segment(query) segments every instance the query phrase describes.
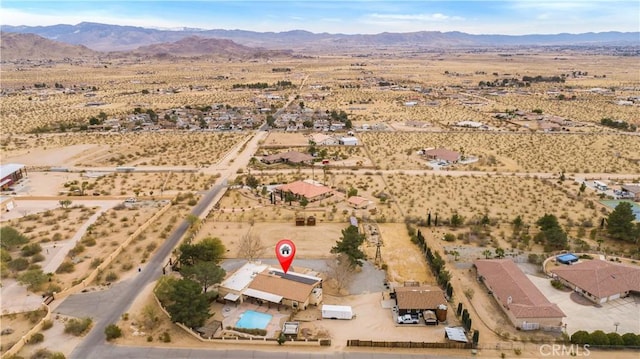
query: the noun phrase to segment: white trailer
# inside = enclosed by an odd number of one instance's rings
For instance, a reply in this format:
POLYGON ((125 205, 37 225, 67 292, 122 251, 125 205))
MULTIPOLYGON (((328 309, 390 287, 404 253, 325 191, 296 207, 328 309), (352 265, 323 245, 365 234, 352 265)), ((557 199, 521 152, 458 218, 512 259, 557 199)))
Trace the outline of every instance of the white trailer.
POLYGON ((322 305, 322 318, 327 319, 342 319, 349 320, 353 318, 354 316, 351 306, 327 305, 322 305))

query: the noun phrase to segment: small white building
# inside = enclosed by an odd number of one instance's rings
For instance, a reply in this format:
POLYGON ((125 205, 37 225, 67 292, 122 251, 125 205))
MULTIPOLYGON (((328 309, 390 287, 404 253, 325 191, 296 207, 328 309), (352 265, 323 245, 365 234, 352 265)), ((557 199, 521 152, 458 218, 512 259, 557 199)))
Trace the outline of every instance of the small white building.
POLYGON ((344 137, 340 138, 338 142, 339 142, 340 145, 351 146, 357 146, 358 144, 358 139, 355 137, 351 136, 349 137, 344 137))

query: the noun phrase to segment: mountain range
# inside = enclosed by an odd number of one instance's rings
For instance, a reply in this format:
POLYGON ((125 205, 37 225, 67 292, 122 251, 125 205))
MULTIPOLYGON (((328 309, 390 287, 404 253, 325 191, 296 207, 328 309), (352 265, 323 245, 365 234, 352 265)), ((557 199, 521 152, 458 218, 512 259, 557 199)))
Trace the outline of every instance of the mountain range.
POLYGON ((166 30, 85 22, 74 25, 30 26, 17 26, 1 25, 0 32, 29 33, 38 35, 48 39, 74 45, 82 45, 96 51, 126 51, 157 44, 178 42, 183 39, 195 36, 204 39, 213 38, 223 40, 230 40, 239 45, 274 50, 344 50, 369 47, 405 47, 415 49, 458 48, 463 47, 536 46, 640 46, 640 32, 606 32, 596 33, 541 35, 477 35, 460 32, 425 31, 404 33, 354 34, 342 34, 316 33, 300 30, 281 32, 257 32, 241 30, 212 30, 185 28, 178 30, 166 30))

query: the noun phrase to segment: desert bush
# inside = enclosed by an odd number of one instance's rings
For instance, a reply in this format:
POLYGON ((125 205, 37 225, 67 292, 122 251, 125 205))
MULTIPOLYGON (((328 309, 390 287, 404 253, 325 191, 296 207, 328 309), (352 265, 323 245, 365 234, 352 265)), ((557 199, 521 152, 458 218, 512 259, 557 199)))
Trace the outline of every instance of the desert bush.
POLYGON ((9 226, 5 226, 0 228, 0 238, 2 238, 2 242, 3 246, 10 247, 25 244, 28 242, 28 238, 14 228, 9 226))
POLYGON ((71 335, 79 336, 83 334, 88 330, 92 323, 92 318, 86 318, 78 319, 74 318, 66 322, 64 332, 68 334, 73 334, 71 335))
POLYGON ((554 279, 552 280, 551 281, 551 285, 556 289, 563 289, 564 287, 564 286, 560 280, 554 279))
POLYGON ((21 271, 27 269, 29 265, 29 261, 27 259, 23 258, 16 258, 8 263, 8 268, 14 271, 21 271))
POLYGON ((122 336, 122 331, 118 326, 114 324, 109 324, 105 329, 106 340, 109 341, 113 340, 122 336))
POLYGON ((266 336, 267 332, 265 329, 251 328, 243 328, 233 327, 232 330, 239 332, 246 333, 251 335, 262 336, 266 336))
POLYGON ((30 359, 65 359, 65 357, 63 353, 59 352, 52 352, 45 348, 40 348, 42 349, 38 349, 35 353, 30 356, 30 359))
POLYGON ((45 260, 45 256, 39 252, 31 257, 31 263, 35 263, 44 261, 45 260))
POLYGON ((114 272, 110 272, 106 275, 105 280, 108 282, 112 282, 118 279, 118 275, 114 272))
POLYGON ((56 273, 60 274, 65 273, 71 273, 75 270, 75 266, 73 262, 69 261, 64 261, 64 262, 60 264, 60 266, 56 269, 56 273))
POLYGON ((165 343, 167 343, 171 342, 171 338, 169 333, 166 331, 162 333, 159 339, 161 341, 165 343))
POLYGON ((42 330, 47 330, 53 327, 53 321, 51 320, 44 320, 42 326, 42 330))
POLYGON ((42 251, 42 247, 37 243, 32 243, 26 245, 22 247, 21 251, 21 255, 25 257, 28 257, 36 254, 41 252, 42 251))
POLYGON ((40 342, 44 341, 44 335, 41 333, 36 333, 32 335, 27 342, 27 344, 34 345, 32 344, 42 343, 40 342))

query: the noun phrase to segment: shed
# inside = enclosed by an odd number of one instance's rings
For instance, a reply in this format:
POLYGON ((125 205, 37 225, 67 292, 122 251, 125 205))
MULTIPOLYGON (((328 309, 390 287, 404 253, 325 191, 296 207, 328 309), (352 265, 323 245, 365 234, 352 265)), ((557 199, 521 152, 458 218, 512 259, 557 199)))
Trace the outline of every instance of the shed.
POLYGON ((567 253, 556 256, 556 261, 563 264, 569 265, 574 263, 578 261, 578 257, 571 253, 567 253))
POLYGON ((309 216, 307 219, 306 225, 309 226, 315 226, 316 224, 316 220, 315 216, 309 216))
POLYGON ((296 226, 304 226, 305 224, 305 218, 303 217, 296 217, 295 222, 296 226))
POLYGON ((358 144, 358 139, 355 137, 351 136, 349 137, 344 137, 340 138, 338 142, 339 142, 340 145, 353 146, 357 146, 358 144))
POLYGON ((291 336, 293 337, 297 336, 297 335, 299 331, 299 322, 285 322, 283 326, 282 333, 287 336, 291 336))

